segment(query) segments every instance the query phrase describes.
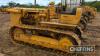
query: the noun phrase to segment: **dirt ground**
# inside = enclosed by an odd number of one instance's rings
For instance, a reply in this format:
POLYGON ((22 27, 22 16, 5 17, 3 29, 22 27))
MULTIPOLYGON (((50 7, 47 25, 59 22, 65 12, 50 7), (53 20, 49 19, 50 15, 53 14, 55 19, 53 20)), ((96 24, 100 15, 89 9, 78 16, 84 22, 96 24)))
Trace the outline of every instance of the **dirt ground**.
MULTIPOLYGON (((9 36, 10 23, 8 22, 10 22, 10 18, 9 14, 0 14, 0 56, 69 56, 67 55, 57 54, 53 52, 43 50, 34 48, 29 46, 23 45, 14 45, 11 41, 10 37, 9 36)), ((89 23, 87 28, 83 34, 84 40, 85 41, 83 41, 85 45, 96 45, 96 54, 94 55, 93 56, 100 56, 100 13, 98 13, 96 18, 92 20, 93 21, 89 23)), ((93 55, 83 55, 86 56, 91 56, 93 55)))

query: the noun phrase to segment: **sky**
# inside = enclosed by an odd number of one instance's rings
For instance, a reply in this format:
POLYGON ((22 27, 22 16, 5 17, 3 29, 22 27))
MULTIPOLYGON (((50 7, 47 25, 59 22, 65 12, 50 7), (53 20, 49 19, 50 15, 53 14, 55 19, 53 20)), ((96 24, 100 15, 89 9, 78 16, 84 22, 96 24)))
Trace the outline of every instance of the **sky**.
MULTIPOLYGON (((34 0, 0 0, 0 5, 5 5, 9 2, 11 1, 22 4, 26 4, 30 3, 34 4, 34 0)), ((37 0, 37 4, 44 5, 48 5, 49 1, 52 1, 50 0, 37 0)), ((61 0, 53 0, 57 3, 61 0)), ((97 1, 95 0, 84 0, 87 1, 97 1)), ((100 0, 97 0, 99 1, 100 1, 100 0)))

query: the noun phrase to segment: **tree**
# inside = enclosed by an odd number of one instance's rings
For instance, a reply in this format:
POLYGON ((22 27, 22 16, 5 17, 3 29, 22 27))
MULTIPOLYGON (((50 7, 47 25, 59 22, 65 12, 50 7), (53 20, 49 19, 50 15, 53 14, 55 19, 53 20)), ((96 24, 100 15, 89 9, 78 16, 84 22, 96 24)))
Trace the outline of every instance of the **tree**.
POLYGON ((20 7, 20 3, 16 3, 16 7, 20 7))
POLYGON ((1 8, 14 7, 18 7, 31 8, 33 7, 38 8, 45 8, 45 6, 41 6, 37 4, 36 5, 36 0, 35 1, 35 5, 33 5, 32 3, 26 4, 24 4, 16 3, 12 1, 10 2, 6 5, 2 5, 1 8))
POLYGON ((15 7, 16 5, 16 3, 12 1, 8 3, 8 6, 11 7, 15 7))
POLYGON ((100 1, 95 1, 91 2, 86 2, 85 5, 91 6, 97 8, 97 11, 100 11, 100 1))
POLYGON ((29 3, 28 5, 30 8, 34 6, 32 3, 29 3))
POLYGON ((94 7, 97 8, 98 11, 100 11, 100 1, 98 2, 97 2, 91 5, 94 7))

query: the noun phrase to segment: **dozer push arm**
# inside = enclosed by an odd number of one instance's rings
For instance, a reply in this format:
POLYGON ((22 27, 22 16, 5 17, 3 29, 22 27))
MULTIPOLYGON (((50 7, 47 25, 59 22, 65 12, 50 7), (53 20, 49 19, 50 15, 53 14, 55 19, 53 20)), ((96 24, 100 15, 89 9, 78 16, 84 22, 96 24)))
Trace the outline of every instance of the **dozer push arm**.
POLYGON ((19 10, 12 8, 0 8, 0 12, 4 12, 13 13, 21 13, 21 10, 19 10))

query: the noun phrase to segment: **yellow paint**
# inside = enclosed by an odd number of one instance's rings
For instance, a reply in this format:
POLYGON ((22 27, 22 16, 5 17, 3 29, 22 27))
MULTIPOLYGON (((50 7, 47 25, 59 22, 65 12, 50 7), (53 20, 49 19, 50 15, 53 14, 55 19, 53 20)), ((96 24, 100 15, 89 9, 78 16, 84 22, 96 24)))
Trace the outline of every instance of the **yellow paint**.
POLYGON ((20 33, 19 36, 14 36, 14 40, 15 39, 19 41, 23 41, 23 42, 37 45, 43 46, 48 48, 52 48, 60 50, 67 52, 69 47, 74 45, 72 43, 70 40, 69 38, 68 40, 67 36, 65 37, 61 37, 61 39, 59 40, 54 39, 42 36, 33 35, 29 36, 22 33, 21 34, 19 30, 18 30, 14 33, 18 35, 18 33, 20 33))
POLYGON ((60 22, 66 24, 77 25, 80 21, 80 20, 82 13, 82 9, 81 8, 77 8, 76 13, 76 15, 71 15, 65 14, 61 14, 60 22))
MULTIPOLYGON (((82 13, 89 12, 87 11, 92 12, 92 13, 95 17, 96 11, 95 13, 96 9, 94 8, 95 9, 90 9, 90 7, 86 6, 87 7, 83 7, 77 8, 76 13, 75 15, 64 14, 60 13, 58 14, 55 12, 56 10, 54 3, 50 3, 52 4, 49 4, 48 8, 43 9, 33 8, 11 8, 1 9, 2 12, 8 12, 10 13, 11 23, 10 22, 12 28, 13 27, 18 27, 24 29, 24 28, 27 29, 35 29, 37 28, 39 30, 49 31, 63 33, 67 35, 69 35, 73 37, 77 42, 80 46, 81 45, 81 41, 77 35, 73 32, 73 33, 71 32, 66 31, 70 29, 71 30, 75 29, 75 27, 77 27, 80 22, 80 21, 82 14, 82 13), (25 14, 30 12, 34 14, 31 15, 35 17, 31 19, 33 19, 37 20, 36 24, 37 23, 39 24, 33 25, 28 25, 22 24, 21 20, 22 18, 23 17, 27 15, 25 14), (57 28, 66 28, 67 30, 60 32, 62 31, 57 31, 57 28)), ((61 50, 67 52, 68 52, 68 48, 69 46, 73 46, 74 45, 71 40, 72 39, 68 39, 71 37, 65 36, 63 38, 62 36, 60 40, 52 39, 54 38, 49 38, 45 36, 32 35, 24 34, 22 30, 15 30, 14 35, 13 37, 15 37, 13 38, 19 41, 23 41, 23 42, 32 44, 39 45, 44 47, 56 49, 61 50)))

